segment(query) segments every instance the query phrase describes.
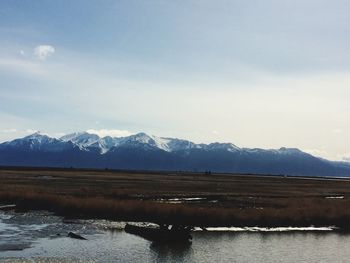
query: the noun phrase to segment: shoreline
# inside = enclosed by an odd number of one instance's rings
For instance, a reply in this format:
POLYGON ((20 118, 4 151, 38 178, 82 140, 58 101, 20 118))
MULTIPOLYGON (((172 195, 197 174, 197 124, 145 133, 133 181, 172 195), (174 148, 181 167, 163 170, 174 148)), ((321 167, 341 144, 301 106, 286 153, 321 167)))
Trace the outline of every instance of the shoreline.
MULTIPOLYGON (((345 233, 349 232, 347 226, 333 222, 333 224, 317 224, 309 223, 309 221, 305 221, 300 224, 285 224, 281 221, 274 225, 268 222, 264 219, 259 224, 259 221, 250 225, 242 223, 242 221, 236 224, 231 224, 227 223, 222 225, 216 224, 204 224, 198 220, 198 225, 193 220, 191 224, 187 224, 185 219, 180 224, 192 226, 194 231, 223 232, 298 232, 314 232, 327 231, 325 232, 333 231, 345 233)), ((12 203, 3 205, 0 208, 0 212, 6 214, 7 211, 17 213, 29 213, 39 211, 44 211, 63 218, 68 222, 71 220, 86 221, 103 220, 111 222, 127 223, 131 223, 139 225, 154 226, 159 225, 165 222, 168 224, 179 224, 179 220, 175 222, 171 220, 166 222, 165 220, 161 221, 155 220, 147 221, 133 217, 121 216, 112 217, 108 216, 77 213, 76 214, 72 213, 66 214, 51 207, 50 209, 46 209, 42 206, 39 207, 15 205, 12 203)), ((21 202, 23 202, 22 198, 21 202)))
MULTIPOLYGON (((248 226, 244 227, 237 227, 233 226, 229 227, 222 227, 219 226, 215 227, 194 227, 191 232, 233 232, 256 233, 279 233, 302 232, 338 232, 342 230, 334 226, 329 226, 317 227, 313 226, 303 227, 257 227, 259 226, 251 227, 248 226)), ((157 227, 158 225, 154 223, 150 222, 128 221, 114 221, 103 219, 81 219, 77 218, 72 220, 68 220, 62 217, 63 223, 76 224, 91 224, 96 225, 96 222, 103 221, 105 225, 100 227, 104 230, 113 232, 116 231, 120 231, 124 230, 126 224, 130 224, 138 226, 149 227, 157 227), (105 226, 109 223, 113 225, 105 226)), ((44 212, 43 217, 48 216, 59 216, 54 213, 42 210, 30 210, 30 211, 25 212, 29 214, 39 212, 44 212)), ((0 214, 7 216, 10 216, 14 214, 21 214, 13 210, 0 210, 0 214)))

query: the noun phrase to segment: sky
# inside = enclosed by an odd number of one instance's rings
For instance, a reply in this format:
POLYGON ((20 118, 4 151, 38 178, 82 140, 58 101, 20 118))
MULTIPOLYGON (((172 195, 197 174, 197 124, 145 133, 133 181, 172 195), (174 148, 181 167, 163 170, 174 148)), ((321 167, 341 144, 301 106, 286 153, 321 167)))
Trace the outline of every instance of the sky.
POLYGON ((103 135, 124 136, 142 131, 154 135, 188 139, 198 143, 231 142, 241 147, 275 148, 294 147, 328 159, 350 161, 350 102, 350 1, 300 0, 229 0, 209 1, 205 0, 179 1, 153 0, 97 1, 1 0, 0 5, 0 142, 21 137, 38 130, 57 137, 71 132, 88 130, 103 135))

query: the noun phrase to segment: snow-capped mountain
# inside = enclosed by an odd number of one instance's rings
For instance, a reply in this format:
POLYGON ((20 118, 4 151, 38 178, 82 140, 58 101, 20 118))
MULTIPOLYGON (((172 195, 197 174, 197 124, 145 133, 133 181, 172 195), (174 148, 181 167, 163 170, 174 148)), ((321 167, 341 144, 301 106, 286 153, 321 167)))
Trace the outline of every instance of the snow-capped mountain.
POLYGON ((159 137, 142 133, 124 137, 103 137, 85 132, 76 132, 57 139, 40 133, 36 133, 22 138, 0 144, 0 165, 32 166, 74 167, 154 170, 176 170, 199 171, 210 170, 214 172, 221 172, 267 174, 309 175, 322 176, 350 176, 350 163, 333 162, 318 158, 294 148, 284 148, 277 149, 241 148, 231 143, 196 144, 191 141, 173 138, 159 137))
POLYGON ((61 137, 60 140, 64 141, 65 142, 70 142, 77 146, 82 150, 92 150, 97 151, 101 153, 103 153, 107 152, 110 148, 114 146, 114 143, 115 139, 111 137, 100 138, 98 135, 85 132, 74 132, 76 133, 69 134, 61 137))
POLYGON ((183 140, 170 138, 159 137, 151 135, 147 135, 146 133, 140 133, 133 135, 125 137, 116 137, 114 138, 109 136, 101 138, 95 134, 90 134, 86 132, 76 132, 78 133, 67 134, 59 139, 66 142, 71 142, 76 145, 83 150, 96 150, 102 154, 104 154, 111 150, 112 148, 125 147, 135 148, 140 147, 146 149, 157 149, 162 150, 167 152, 171 152, 187 150, 194 148, 200 148, 203 146, 197 145, 187 140, 183 140))
POLYGON ((15 149, 20 148, 23 150, 34 151, 57 151, 57 152, 61 151, 65 149, 71 148, 74 146, 70 143, 68 144, 59 139, 53 138, 50 137, 44 134, 39 133, 41 132, 37 132, 33 134, 20 139, 16 139, 12 141, 3 143, 4 144, 0 144, 0 149, 3 148, 11 148, 15 149))
POLYGON ((243 149, 241 149, 235 145, 231 143, 219 143, 215 142, 217 143, 212 143, 208 145, 205 145, 201 146, 205 149, 210 150, 221 150, 225 151, 234 152, 242 150, 243 149))
POLYGON ((99 136, 94 134, 90 134, 86 132, 78 132, 70 134, 64 136, 59 139, 66 142, 70 141, 75 144, 81 148, 86 148, 98 141, 100 138, 99 136))

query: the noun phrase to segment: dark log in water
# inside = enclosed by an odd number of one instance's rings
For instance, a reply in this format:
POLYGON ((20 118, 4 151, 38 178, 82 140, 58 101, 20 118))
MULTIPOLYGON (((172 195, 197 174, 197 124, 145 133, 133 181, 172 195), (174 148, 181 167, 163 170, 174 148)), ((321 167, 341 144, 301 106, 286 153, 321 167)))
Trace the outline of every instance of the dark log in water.
POLYGON ((68 235, 68 237, 81 240, 87 240, 87 239, 79 235, 72 232, 69 232, 68 235))
POLYGON ((156 227, 144 227, 127 224, 125 227, 125 232, 137 235, 151 241, 156 242, 180 242, 187 243, 191 241, 192 237, 190 233, 191 229, 190 227, 176 226, 172 225, 170 230, 168 226, 156 227))

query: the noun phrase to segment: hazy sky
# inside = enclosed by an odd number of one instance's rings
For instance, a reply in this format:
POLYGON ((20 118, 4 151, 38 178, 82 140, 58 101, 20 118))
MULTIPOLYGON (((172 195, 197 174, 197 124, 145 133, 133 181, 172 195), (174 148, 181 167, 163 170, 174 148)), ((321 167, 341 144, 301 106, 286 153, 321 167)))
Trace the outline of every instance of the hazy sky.
POLYGON ((202 0, 160 1, 79 1, 1 0, 0 8, 0 142, 39 130, 57 136, 69 132, 95 129, 104 134, 124 135, 141 131, 156 135, 184 138, 199 142, 232 142, 241 147, 279 148, 283 146, 300 148, 316 155, 338 160, 350 158, 349 132, 350 128, 350 1, 294 0, 208 1, 202 0))

